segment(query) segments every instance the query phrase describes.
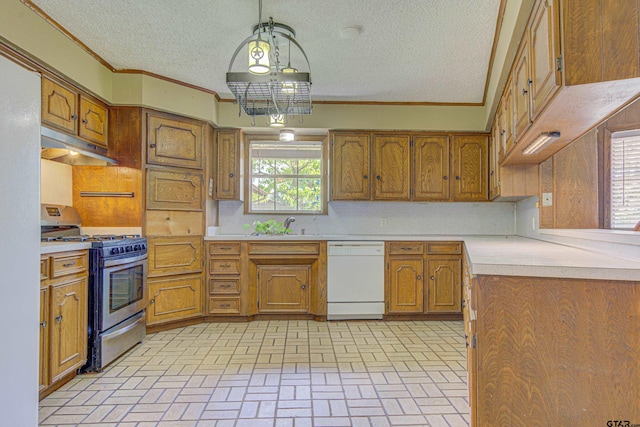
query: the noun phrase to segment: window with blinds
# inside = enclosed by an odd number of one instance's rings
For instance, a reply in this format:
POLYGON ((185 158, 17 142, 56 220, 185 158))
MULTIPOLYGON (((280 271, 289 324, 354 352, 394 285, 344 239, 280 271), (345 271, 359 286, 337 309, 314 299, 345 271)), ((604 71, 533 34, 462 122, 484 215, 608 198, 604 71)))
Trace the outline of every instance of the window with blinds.
POLYGON ((610 229, 632 229, 640 220, 640 129, 631 131, 619 132, 611 134, 610 171, 610 229))
POLYGON ((267 141, 250 141, 250 175, 251 189, 250 212, 307 213, 323 213, 323 191, 322 187, 323 153, 322 141, 279 142, 267 141))

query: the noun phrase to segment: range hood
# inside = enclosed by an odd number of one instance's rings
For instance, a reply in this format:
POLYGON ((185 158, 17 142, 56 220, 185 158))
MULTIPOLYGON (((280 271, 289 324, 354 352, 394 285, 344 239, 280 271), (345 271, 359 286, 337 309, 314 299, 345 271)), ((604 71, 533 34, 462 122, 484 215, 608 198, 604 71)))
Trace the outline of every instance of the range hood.
POLYGON ((41 141, 42 153, 41 157, 73 165, 95 165, 118 164, 117 161, 106 156, 107 152, 105 148, 92 144, 72 136, 49 128, 41 125, 41 141), (79 154, 75 156, 70 155, 68 149, 79 154))

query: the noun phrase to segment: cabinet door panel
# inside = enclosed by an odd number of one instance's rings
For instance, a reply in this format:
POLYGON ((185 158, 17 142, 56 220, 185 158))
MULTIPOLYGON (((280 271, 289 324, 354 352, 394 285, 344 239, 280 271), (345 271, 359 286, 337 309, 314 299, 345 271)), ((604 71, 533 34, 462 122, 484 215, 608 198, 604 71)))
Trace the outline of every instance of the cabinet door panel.
POLYGON ((309 284, 311 265, 289 266, 279 266, 261 265, 257 267, 258 279, 259 313, 308 313, 309 307, 309 284))
POLYGON ((461 259, 441 259, 429 257, 427 261, 428 280, 428 303, 427 312, 448 312, 461 313, 461 259))
POLYGON ((413 200, 448 200, 449 196, 449 138, 446 136, 419 136, 414 138, 414 160, 415 164, 414 181, 414 189, 413 200))
POLYGON ((488 138, 483 135, 473 135, 469 136, 455 136, 453 140, 454 154, 454 169, 455 181, 453 199, 457 201, 486 201, 488 198, 487 166, 488 168, 488 138))
POLYGON ((227 200, 240 200, 240 137, 237 131, 229 131, 223 130, 217 132, 216 153, 216 162, 217 160, 215 191, 216 199, 227 200))
POLYGON ((86 362, 87 341, 87 293, 88 279, 84 277, 51 287, 51 315, 49 324, 51 325, 51 347, 50 360, 51 382, 54 382, 66 374, 79 367, 86 362))
POLYGON ((501 144, 499 148, 499 161, 502 161, 506 155, 513 148, 514 142, 514 86, 511 78, 509 78, 507 82, 502 104, 503 110, 502 122, 503 126, 501 130, 501 144))
POLYGON ((530 96, 529 91, 531 90, 529 82, 529 46, 528 39, 525 35, 518 51, 513 73, 514 77, 514 94, 515 98, 514 102, 515 118, 515 141, 518 142, 524 133, 531 125, 530 112, 530 96))
POLYGON ((202 124, 184 120, 180 120, 176 117, 160 115, 149 113, 147 121, 148 130, 147 141, 147 163, 152 164, 199 169, 203 168, 203 134, 204 128, 202 124))
POLYGON ((80 136, 102 146, 107 147, 107 107, 91 100, 81 95, 80 98, 80 113, 79 136, 80 136))
POLYGON ((374 166, 373 173, 374 177, 373 196, 375 200, 410 200, 410 137, 407 135, 375 135, 373 140, 374 154, 374 166))
POLYGON ((41 120, 45 124, 51 125, 73 134, 77 134, 78 125, 77 114, 77 100, 78 94, 43 77, 42 82, 41 106, 42 114, 41 120))
POLYGON ((333 138, 331 166, 332 170, 330 176, 331 180, 332 200, 368 200, 370 197, 370 134, 335 134, 333 138))
POLYGON ((202 314, 202 275, 190 275, 188 276, 178 276, 166 279, 150 279, 148 284, 150 300, 147 310, 147 324, 151 325, 171 321, 198 316, 202 314))
POLYGON ((173 172, 157 169, 148 169, 147 174, 147 209, 154 210, 173 210, 196 211, 202 211, 203 207, 203 191, 204 177, 202 173, 191 173, 173 172))
POLYGON ((534 13, 529 31, 531 46, 531 119, 534 121, 553 93, 558 89, 560 80, 560 73, 556 71, 556 40, 559 36, 557 32, 556 15, 554 6, 555 0, 539 1, 534 13))
POLYGON ((174 237, 148 237, 148 253, 149 277, 164 275, 202 272, 202 237, 198 236, 193 237, 189 236, 178 236, 174 237))
POLYGON ((389 262, 389 274, 388 313, 423 313, 423 258, 416 258, 414 259, 391 259, 389 262))

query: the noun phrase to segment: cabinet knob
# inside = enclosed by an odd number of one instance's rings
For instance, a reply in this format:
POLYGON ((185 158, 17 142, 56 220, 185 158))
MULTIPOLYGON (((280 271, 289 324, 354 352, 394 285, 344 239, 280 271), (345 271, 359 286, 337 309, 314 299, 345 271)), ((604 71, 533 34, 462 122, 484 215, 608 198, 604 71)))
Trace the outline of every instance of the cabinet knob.
POLYGON ((529 78, 527 82, 529 86, 532 84, 532 80, 530 79, 529 78))
POLYGON ((434 276, 430 276, 431 281, 432 280, 435 280, 435 277, 434 276))
POLYGON ((502 129, 500 133, 501 137, 502 136, 506 133, 506 130, 502 129))
POLYGON ((490 173, 491 177, 492 176, 494 175, 494 171, 492 170, 490 173))
POLYGON ((458 176, 455 177, 456 180, 460 180, 460 177, 458 176))
POLYGON ((448 176, 445 175, 443 178, 444 180, 448 180, 448 176))
POLYGON ((462 301, 461 306, 463 308, 467 307, 466 306, 466 305, 465 301, 462 301))
POLYGON ((364 175, 363 178, 364 179, 368 179, 368 175, 364 175))
POLYGON ((150 299, 149 304, 154 304, 155 300, 156 299, 151 298, 153 299, 150 299))
POLYGON ((422 280, 422 279, 421 275, 418 275, 417 278, 417 280, 422 280))
POLYGON ((306 285, 304 283, 301 287, 301 289, 304 289, 302 290, 306 289, 306 285))
POLYGON ((84 119, 83 118, 82 123, 87 124, 88 122, 88 120, 84 119))
POLYGON ((525 96, 528 92, 527 90, 523 88, 522 91, 522 95, 525 96))
POLYGON ((75 114, 71 116, 71 119, 76 120, 77 118, 77 114, 76 116, 75 114))
POLYGON ((64 316, 60 315, 56 317, 55 320, 57 323, 61 323, 63 319, 63 317, 64 316))
POLYGON ((155 145, 157 144, 153 143, 149 145, 150 148, 154 148, 157 146, 155 145))
POLYGON ((381 176, 379 175, 377 176, 376 177, 377 180, 381 180, 381 176))
POLYGON ((229 175, 230 178, 233 178, 234 176, 233 172, 232 174, 231 172, 229 175))
POLYGON ((47 324, 47 323, 48 322, 44 321, 40 323, 40 327, 42 328, 46 328, 47 324))

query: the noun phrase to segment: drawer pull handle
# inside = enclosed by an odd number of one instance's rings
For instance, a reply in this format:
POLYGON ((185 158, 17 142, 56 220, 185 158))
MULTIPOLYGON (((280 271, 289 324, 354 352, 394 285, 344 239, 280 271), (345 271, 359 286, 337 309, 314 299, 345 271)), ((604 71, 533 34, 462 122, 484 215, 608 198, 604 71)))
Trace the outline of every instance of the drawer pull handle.
POLYGON ((57 323, 61 323, 63 319, 63 317, 64 316, 60 315, 56 317, 55 320, 57 323))
POLYGON ((230 307, 230 304, 228 303, 224 304, 220 304, 221 309, 222 308, 226 308, 230 307))
POLYGON ((223 268, 227 268, 231 267, 231 264, 230 263, 226 263, 222 265, 223 268))
POLYGON ((414 248, 408 247, 401 247, 402 250, 411 250, 414 248))
POLYGON ((220 247, 221 250, 225 250, 226 251, 231 250, 231 247, 227 246, 223 246, 225 247, 220 247))
POLYGON ((48 322, 44 321, 40 323, 40 327, 42 328, 46 328, 47 324, 47 323, 48 322))
POLYGON ((222 288, 230 288, 231 286, 231 284, 223 284, 219 286, 222 288))
POLYGON ((65 267, 69 267, 75 265, 75 262, 70 262, 72 263, 63 263, 62 266, 65 267))

